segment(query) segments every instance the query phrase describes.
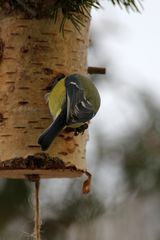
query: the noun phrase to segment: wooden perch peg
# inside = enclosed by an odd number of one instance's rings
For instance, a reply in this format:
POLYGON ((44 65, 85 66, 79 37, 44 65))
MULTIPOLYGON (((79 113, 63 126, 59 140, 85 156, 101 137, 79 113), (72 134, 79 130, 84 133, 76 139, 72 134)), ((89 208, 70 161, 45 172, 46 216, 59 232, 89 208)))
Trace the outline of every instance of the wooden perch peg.
POLYGON ((88 70, 87 70, 89 74, 106 74, 106 68, 102 67, 88 67, 88 70))

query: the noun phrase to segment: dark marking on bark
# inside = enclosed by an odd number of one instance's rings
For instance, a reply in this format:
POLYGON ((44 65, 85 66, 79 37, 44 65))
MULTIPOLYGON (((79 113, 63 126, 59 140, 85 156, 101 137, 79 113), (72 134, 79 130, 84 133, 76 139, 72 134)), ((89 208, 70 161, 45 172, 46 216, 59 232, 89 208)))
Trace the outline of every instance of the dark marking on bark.
POLYGON ((42 77, 41 76, 40 80, 47 81, 48 81, 48 78, 42 77))
POLYGON ((29 34, 28 39, 31 39, 31 36, 29 34))
POLYGON ((78 41, 82 43, 86 42, 82 39, 78 38, 77 39, 76 37, 77 41, 78 41))
POLYGON ((48 43, 48 41, 46 40, 36 40, 35 43, 48 43))
POLYGON ((20 129, 25 129, 27 127, 21 126, 16 126, 13 128, 20 129))
POLYGON ((58 63, 54 65, 59 66, 61 66, 59 67, 64 66, 64 64, 58 63))
POLYGON ((28 121, 29 124, 36 123, 38 123, 38 121, 31 120, 33 121, 28 121))
POLYGON ((43 68, 44 73, 47 75, 52 75, 53 74, 53 70, 51 68, 45 67, 47 68, 43 68))
POLYGON ((46 93, 47 89, 48 88, 44 88, 42 89, 41 90, 41 91, 45 91, 46 93))
POLYGON ((39 145, 28 145, 29 148, 39 148, 39 145))
POLYGON ((11 75, 16 74, 16 71, 7 71, 6 74, 11 75))
POLYGON ((10 50, 14 50, 16 48, 12 46, 6 46, 5 48, 10 50))
POLYGON ((2 134, 1 137, 9 137, 13 135, 10 134, 2 134))
POLYGON ((41 32, 41 35, 52 36, 56 36, 56 33, 51 33, 45 32, 41 32))
POLYGON ((22 46, 24 47, 21 47, 20 51, 23 53, 27 53, 29 50, 27 46, 22 46))
POLYGON ((63 134, 59 134, 58 137, 64 138, 64 135, 63 134))
POLYGON ((12 84, 16 82, 13 81, 6 81, 6 84, 12 84))
POLYGON ((28 103, 28 101, 19 101, 18 104, 21 105, 27 105, 28 103))
POLYGON ((1 124, 4 120, 4 117, 2 113, 0 113, 0 122, 1 124))
POLYGON ((47 117, 42 117, 39 119, 44 120, 49 120, 51 118, 47 117))
POLYGON ((80 70, 78 69, 73 69, 73 72, 76 73, 80 72, 80 70))
POLYGON ((33 71, 33 74, 41 74, 41 72, 39 71, 33 71))
POLYGON ((72 141, 73 139, 73 137, 67 136, 67 137, 63 139, 66 141, 72 141))
POLYGON ((19 36, 20 34, 18 32, 9 33, 13 36, 19 36))
POLYGON ((64 32, 72 33, 73 31, 74 30, 66 29, 65 28, 64 32))
POLYGON ((3 96, 3 101, 6 102, 7 102, 8 98, 8 96, 9 95, 5 94, 3 96))
POLYGON ((3 40, 1 38, 0 40, 0 64, 2 62, 3 58, 4 50, 5 44, 3 40))
POLYGON ((50 50, 50 47, 48 46, 41 45, 35 44, 37 45, 33 46, 33 50, 38 51, 43 51, 50 50))
POLYGON ((42 66, 44 64, 42 63, 37 62, 33 62, 30 64, 38 66, 42 66))
POLYGON ((28 28, 28 26, 26 25, 17 25, 17 28, 28 28))
POLYGON ((73 148, 67 148, 67 151, 72 154, 73 152, 74 154, 75 148, 76 147, 71 147, 73 148))
POLYGON ((74 145, 77 147, 80 145, 76 143, 74 145))
POLYGON ((30 88, 28 87, 19 87, 19 89, 24 90, 28 90, 30 88))
POLYGON ((66 152, 62 152, 64 151, 57 153, 64 156, 68 155, 68 153, 66 152))

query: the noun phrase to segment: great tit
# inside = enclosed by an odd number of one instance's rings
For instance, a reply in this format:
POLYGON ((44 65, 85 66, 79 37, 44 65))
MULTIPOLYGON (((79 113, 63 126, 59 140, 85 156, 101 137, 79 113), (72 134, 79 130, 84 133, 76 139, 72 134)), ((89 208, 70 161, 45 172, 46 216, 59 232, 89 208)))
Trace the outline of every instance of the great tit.
POLYGON ((71 75, 61 78, 52 88, 48 94, 47 99, 50 111, 53 117, 53 121, 49 127, 41 134, 38 140, 38 144, 40 144, 43 151, 47 150, 53 141, 63 128, 69 127, 73 129, 77 129, 82 127, 85 123, 92 119, 96 114, 100 106, 100 97, 99 93, 97 89, 91 80, 87 77, 83 75, 79 74, 71 74, 71 75))

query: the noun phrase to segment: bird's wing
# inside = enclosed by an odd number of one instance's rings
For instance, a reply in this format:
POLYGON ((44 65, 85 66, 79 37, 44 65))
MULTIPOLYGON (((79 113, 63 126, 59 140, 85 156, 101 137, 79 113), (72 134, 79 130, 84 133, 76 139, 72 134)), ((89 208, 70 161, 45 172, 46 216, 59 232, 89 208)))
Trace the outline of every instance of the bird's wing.
POLYGON ((66 80, 65 85, 66 83, 67 102, 67 124, 81 123, 89 121, 95 114, 91 103, 88 101, 85 95, 85 93, 80 84, 75 77, 67 77, 66 80))
POLYGON ((51 144, 63 128, 65 127, 66 123, 66 108, 64 107, 61 112, 55 120, 56 121, 53 121, 51 125, 41 134, 38 140, 38 144, 42 145, 41 146, 41 149, 44 151, 48 149, 51 144))

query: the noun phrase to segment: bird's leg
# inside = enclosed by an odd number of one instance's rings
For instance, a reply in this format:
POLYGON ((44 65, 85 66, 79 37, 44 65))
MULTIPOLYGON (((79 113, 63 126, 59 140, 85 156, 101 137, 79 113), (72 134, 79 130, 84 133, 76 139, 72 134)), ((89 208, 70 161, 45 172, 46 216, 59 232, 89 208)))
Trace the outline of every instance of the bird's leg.
POLYGON ((65 128, 65 132, 67 133, 72 132, 74 132, 74 135, 77 136, 81 133, 83 134, 88 127, 88 123, 85 123, 79 127, 75 128, 73 128, 69 127, 65 128))
POLYGON ((83 125, 75 129, 74 128, 74 132, 75 136, 79 135, 80 133, 84 134, 85 130, 88 129, 88 123, 84 123, 83 125))

